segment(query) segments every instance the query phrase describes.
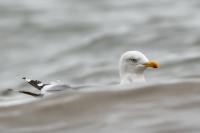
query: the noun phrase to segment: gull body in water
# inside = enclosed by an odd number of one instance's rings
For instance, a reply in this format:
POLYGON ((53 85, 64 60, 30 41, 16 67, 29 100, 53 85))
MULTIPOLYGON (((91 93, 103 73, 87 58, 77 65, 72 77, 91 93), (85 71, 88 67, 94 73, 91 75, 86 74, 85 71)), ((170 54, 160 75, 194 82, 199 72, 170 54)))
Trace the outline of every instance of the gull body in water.
MULTIPOLYGON (((159 66, 159 65, 156 61, 150 60, 142 53, 138 51, 128 51, 123 54, 122 55, 119 61, 119 68, 120 80, 120 84, 124 84, 141 83, 146 81, 145 78, 144 73, 145 69, 149 67, 152 68, 158 68, 159 66)), ((73 87, 69 86, 69 85, 57 83, 45 84, 40 81, 36 80, 27 79, 26 77, 22 78, 31 85, 40 91, 40 93, 38 94, 26 91, 20 91, 18 92, 22 93, 37 97, 43 96, 49 93, 66 90, 71 89, 73 89, 73 87)))

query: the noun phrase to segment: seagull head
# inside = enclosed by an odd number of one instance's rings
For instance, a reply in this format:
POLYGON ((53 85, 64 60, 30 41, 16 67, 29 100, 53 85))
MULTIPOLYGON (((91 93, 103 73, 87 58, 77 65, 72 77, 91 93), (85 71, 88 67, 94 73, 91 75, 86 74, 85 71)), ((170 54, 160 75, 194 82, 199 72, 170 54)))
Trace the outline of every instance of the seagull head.
POLYGON ((138 82, 143 82, 145 81, 144 74, 143 74, 146 68, 158 68, 159 66, 159 65, 156 61, 150 60, 142 53, 138 51, 127 51, 129 52, 125 52, 121 57, 119 63, 119 67, 121 82, 121 84, 127 83, 138 82))

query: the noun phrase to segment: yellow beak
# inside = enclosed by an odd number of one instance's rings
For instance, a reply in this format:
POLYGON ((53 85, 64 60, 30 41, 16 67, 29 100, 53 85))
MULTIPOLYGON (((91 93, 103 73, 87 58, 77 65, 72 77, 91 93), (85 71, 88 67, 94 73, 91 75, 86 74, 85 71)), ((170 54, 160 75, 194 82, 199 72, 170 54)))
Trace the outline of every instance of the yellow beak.
POLYGON ((146 67, 158 68, 160 66, 159 63, 155 62, 157 61, 150 60, 149 62, 142 64, 146 67))

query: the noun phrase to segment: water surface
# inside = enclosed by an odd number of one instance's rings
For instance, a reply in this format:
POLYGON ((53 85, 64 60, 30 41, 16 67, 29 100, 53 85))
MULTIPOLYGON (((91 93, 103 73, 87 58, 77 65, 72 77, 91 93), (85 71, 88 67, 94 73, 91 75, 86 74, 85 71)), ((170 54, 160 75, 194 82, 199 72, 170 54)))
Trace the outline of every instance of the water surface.
POLYGON ((66 1, 62 0, 17 0, 0 0, 0 56, 0 126, 0 131, 7 132, 49 132, 123 132, 160 133, 177 132, 186 133, 190 132, 195 133, 199 131, 199 90, 200 36, 200 1, 196 0, 165 0, 161 1, 157 0, 128 0, 124 1, 118 0, 70 0, 66 1), (138 50, 146 54, 148 58, 157 60, 161 65, 160 69, 155 70, 149 69, 146 73, 148 84, 137 87, 136 85, 124 86, 114 86, 119 83, 118 66, 118 60, 122 53, 129 50, 138 50), (71 91, 41 99, 37 99, 6 90, 9 88, 31 90, 36 91, 20 79, 24 76, 29 77, 47 82, 60 80, 68 84, 76 86, 81 85, 95 85, 100 86, 86 91, 71 91))

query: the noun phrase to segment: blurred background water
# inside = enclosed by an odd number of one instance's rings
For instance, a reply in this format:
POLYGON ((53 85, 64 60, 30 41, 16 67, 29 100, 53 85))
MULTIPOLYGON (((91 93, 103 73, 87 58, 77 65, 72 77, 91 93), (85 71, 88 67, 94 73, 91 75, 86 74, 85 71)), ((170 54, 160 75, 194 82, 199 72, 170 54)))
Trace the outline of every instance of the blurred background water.
MULTIPOLYGON (((199 132, 199 122, 200 118, 198 115, 200 100, 198 95, 200 91, 198 88, 200 75, 199 71, 200 55, 200 1, 196 0, 116 0, 25 0, 0 0, 0 74, 0 87, 1 91, 0 102, 0 129, 6 132, 76 132, 122 132, 178 132, 199 132), (31 98, 20 94, 7 94, 5 90, 9 88, 22 89, 30 89, 31 87, 24 84, 21 78, 25 76, 48 82, 52 81, 59 80, 71 85, 100 85, 115 84, 119 82, 118 69, 118 60, 122 53, 129 50, 139 50, 146 54, 148 58, 157 60, 161 65, 160 69, 146 71, 148 82, 154 84, 154 87, 150 86, 140 87, 142 92, 137 95, 137 91, 133 90, 129 94, 125 88, 123 92, 107 92, 104 100, 103 94, 99 92, 83 94, 79 92, 67 93, 41 100, 31 101, 34 107, 30 106, 31 98), (82 112, 82 102, 89 107, 82 112), (181 82, 172 84, 170 83, 177 80, 181 82), (165 82, 163 86, 157 82, 165 82), (88 122, 89 113, 92 118, 88 122), (69 112, 77 112, 74 115, 69 112), (95 118, 95 114, 100 117, 95 118), (70 117, 70 122, 66 117, 70 117), (106 100, 110 101, 108 104, 106 100), (23 103, 29 101, 29 103, 23 103)), ((107 87, 101 89, 107 89, 107 87)))

